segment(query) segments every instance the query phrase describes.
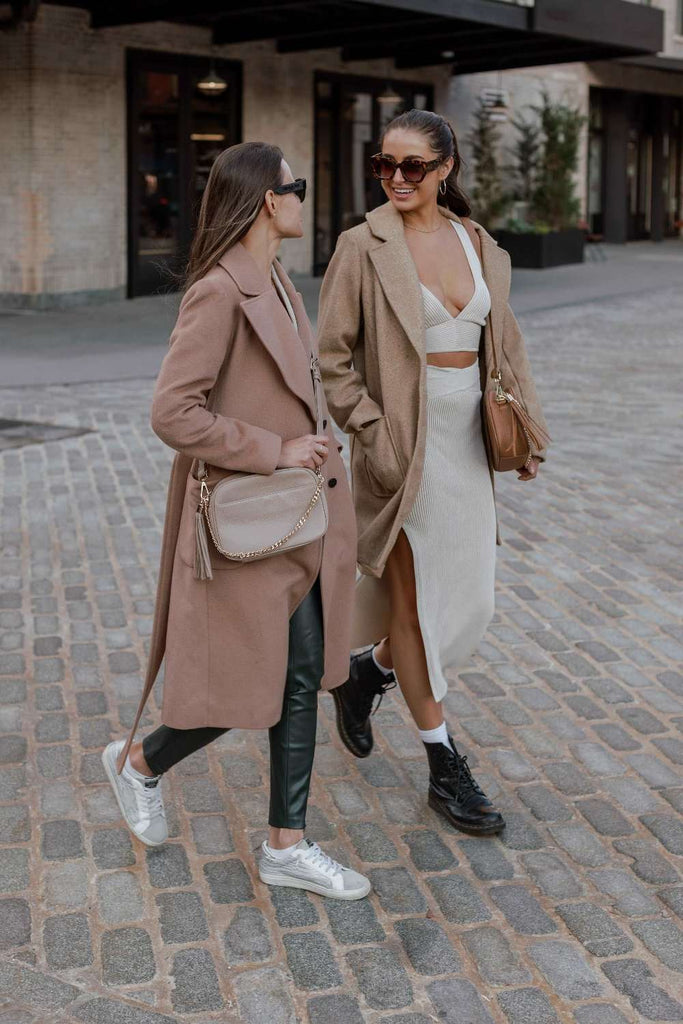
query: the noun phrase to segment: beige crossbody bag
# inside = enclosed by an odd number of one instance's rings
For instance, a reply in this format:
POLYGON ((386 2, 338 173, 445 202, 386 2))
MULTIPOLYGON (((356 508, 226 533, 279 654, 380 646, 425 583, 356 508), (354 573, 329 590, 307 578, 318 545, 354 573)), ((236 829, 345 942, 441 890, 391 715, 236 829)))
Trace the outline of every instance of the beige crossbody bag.
MULTIPOLYGON (((201 484, 200 501, 195 517, 195 578, 210 581, 213 577, 208 544, 207 527, 217 551, 228 559, 241 562, 254 561, 311 543, 324 535, 328 525, 328 513, 322 471, 301 467, 277 469, 270 475, 238 473, 223 479, 210 489, 207 483, 208 474, 205 462, 199 459, 197 476, 201 484)), ((318 434, 323 434, 320 369, 317 357, 311 354, 310 365, 316 408, 318 434)), ((274 283, 297 332, 298 323, 287 293, 273 267, 272 274, 274 283)))

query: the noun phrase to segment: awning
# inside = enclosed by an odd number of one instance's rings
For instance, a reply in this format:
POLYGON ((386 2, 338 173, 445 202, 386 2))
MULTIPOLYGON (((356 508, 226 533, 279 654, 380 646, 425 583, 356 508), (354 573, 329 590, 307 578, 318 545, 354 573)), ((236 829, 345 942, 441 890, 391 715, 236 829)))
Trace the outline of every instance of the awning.
POLYGON ((274 40, 279 52, 308 51, 324 48, 341 49, 342 60, 350 62, 383 57, 393 59, 398 69, 446 63, 452 65, 455 74, 546 64, 600 60, 657 53, 663 46, 663 11, 627 0, 390 0, 258 0, 227 3, 211 0, 71 0, 69 4, 90 10, 93 28, 161 21, 210 27, 216 45, 256 40, 274 40))

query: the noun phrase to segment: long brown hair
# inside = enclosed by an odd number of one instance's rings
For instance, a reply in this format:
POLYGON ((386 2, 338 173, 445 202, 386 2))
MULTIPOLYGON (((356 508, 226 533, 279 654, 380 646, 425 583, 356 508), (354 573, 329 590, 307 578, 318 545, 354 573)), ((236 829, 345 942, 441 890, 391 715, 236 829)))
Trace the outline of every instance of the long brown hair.
POLYGON ((188 288, 216 265, 221 257, 245 235, 256 219, 261 209, 266 191, 282 184, 282 166, 283 154, 279 147, 262 142, 247 142, 232 146, 222 151, 213 163, 202 199, 185 278, 185 287, 188 288))
POLYGON ((455 134, 448 120, 435 112, 418 109, 412 109, 394 117, 385 128, 381 139, 382 145, 388 132, 395 129, 416 130, 425 135, 431 148, 443 160, 453 157, 454 163, 451 171, 445 180, 446 186, 445 194, 438 193, 437 202, 463 218, 471 215, 471 207, 467 196, 459 184, 458 179, 462 163, 455 134))

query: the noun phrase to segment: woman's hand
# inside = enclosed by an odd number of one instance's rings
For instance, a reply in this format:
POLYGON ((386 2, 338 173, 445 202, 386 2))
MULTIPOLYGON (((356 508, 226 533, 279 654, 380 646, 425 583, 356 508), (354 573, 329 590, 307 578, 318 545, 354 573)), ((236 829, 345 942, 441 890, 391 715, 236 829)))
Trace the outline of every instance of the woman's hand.
POLYGON ((303 467, 315 470, 326 462, 329 452, 329 438, 325 435, 307 435, 283 442, 281 451, 280 460, 277 468, 286 468, 303 467))
POLYGON ((532 457, 527 467, 522 467, 519 471, 518 479, 523 481, 535 479, 537 475, 540 462, 537 458, 532 457))

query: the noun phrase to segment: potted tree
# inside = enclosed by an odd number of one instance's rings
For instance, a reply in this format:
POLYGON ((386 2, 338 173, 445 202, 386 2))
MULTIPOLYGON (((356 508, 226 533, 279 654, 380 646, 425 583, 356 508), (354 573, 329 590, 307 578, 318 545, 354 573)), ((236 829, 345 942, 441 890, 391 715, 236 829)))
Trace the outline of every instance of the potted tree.
POLYGON ((575 175, 577 167, 581 130, 585 119, 578 110, 562 102, 553 102, 545 92, 540 105, 532 108, 538 119, 537 124, 523 119, 513 122, 518 134, 514 151, 513 176, 515 183, 515 197, 523 202, 525 216, 508 220, 504 228, 495 232, 500 245, 510 253, 513 266, 540 268, 584 261, 584 233, 578 224, 581 209, 575 191, 575 175))
POLYGON ((499 158, 500 144, 500 134, 498 126, 491 116, 490 109, 481 98, 475 112, 473 127, 466 140, 470 148, 475 182, 471 191, 473 206, 478 221, 488 228, 501 220, 511 207, 513 200, 513 194, 504 188, 499 158))

